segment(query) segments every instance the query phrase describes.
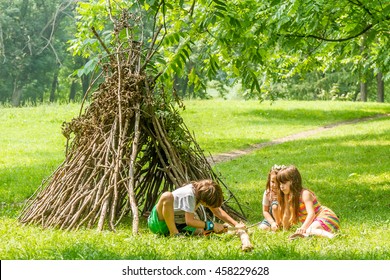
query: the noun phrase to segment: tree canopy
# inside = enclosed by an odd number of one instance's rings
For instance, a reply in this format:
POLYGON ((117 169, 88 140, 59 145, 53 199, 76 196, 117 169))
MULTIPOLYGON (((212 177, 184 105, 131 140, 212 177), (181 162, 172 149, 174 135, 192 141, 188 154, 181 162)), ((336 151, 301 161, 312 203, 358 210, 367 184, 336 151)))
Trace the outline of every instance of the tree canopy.
MULTIPOLYGON (((384 79, 389 79, 389 58, 388 54, 389 40, 390 5, 385 1, 373 1, 365 2, 357 0, 325 1, 292 0, 286 1, 276 0, 272 1, 238 0, 229 1, 211 0, 171 1, 141 0, 139 1, 114 1, 121 7, 143 9, 144 24, 148 24, 150 18, 158 17, 158 24, 150 27, 150 34, 142 34, 142 40, 156 40, 160 53, 156 58, 154 71, 161 72, 161 79, 166 84, 172 83, 174 76, 188 75, 189 81, 198 89, 205 87, 205 83, 222 73, 226 74, 225 79, 240 80, 245 88, 253 93, 260 93, 270 83, 300 73, 338 69, 346 67, 360 72, 362 81, 368 71, 385 72, 384 79), (157 37, 153 38, 157 30, 162 30, 157 37)), ((90 31, 92 27, 107 36, 105 26, 108 19, 104 8, 107 2, 94 0, 87 3, 79 3, 80 18, 77 37, 72 47, 76 53, 83 53, 88 56, 97 51, 95 42, 90 31)))
POLYGON ((275 90, 270 90, 277 81, 308 73, 329 73, 346 70, 363 82, 379 73, 383 81, 389 81, 389 41, 390 3, 385 0, 331 0, 327 1, 291 0, 280 1, 234 0, 230 1, 212 0, 118 0, 53 1, 47 5, 35 0, 1 0, 0 31, 0 97, 2 102, 11 100, 8 90, 12 88, 11 96, 15 104, 23 91, 24 97, 50 90, 55 81, 55 73, 61 64, 62 70, 68 67, 71 73, 81 61, 67 58, 65 42, 72 37, 70 48, 73 54, 85 57, 87 64, 78 73, 81 78, 92 72, 99 60, 98 54, 104 57, 108 53, 99 45, 93 32, 97 32, 103 40, 110 40, 110 6, 112 16, 121 9, 138 10, 144 26, 139 29, 139 39, 146 43, 155 40, 158 54, 153 56, 153 69, 147 69, 159 76, 159 81, 172 88, 182 78, 196 92, 204 91, 209 80, 217 80, 229 85, 240 81, 248 96, 259 96, 275 90), (75 19, 77 27, 76 35, 71 27, 75 19), (73 15, 73 10, 77 5, 77 12, 73 15))

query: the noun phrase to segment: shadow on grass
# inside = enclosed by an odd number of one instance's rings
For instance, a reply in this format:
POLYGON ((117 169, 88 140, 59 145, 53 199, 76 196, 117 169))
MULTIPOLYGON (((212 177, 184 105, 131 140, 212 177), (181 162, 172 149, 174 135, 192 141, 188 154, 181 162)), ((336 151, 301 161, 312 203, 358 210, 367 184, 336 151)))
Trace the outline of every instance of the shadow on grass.
POLYGON ((229 135, 224 137, 223 133, 219 138, 213 136, 211 143, 207 142, 205 145, 206 149, 212 150, 217 163, 220 162, 219 157, 227 157, 217 153, 236 153, 240 154, 245 153, 245 150, 237 151, 237 149, 252 149, 266 146, 286 141, 296 140, 303 137, 308 137, 308 135, 319 133, 322 129, 334 129, 335 126, 357 123, 361 121, 378 120, 382 120, 388 116, 388 114, 377 114, 373 115, 370 111, 334 111, 334 113, 328 111, 299 109, 285 110, 275 109, 273 114, 260 109, 247 112, 234 112, 233 115, 239 115, 239 119, 250 129, 250 133, 241 133, 239 122, 237 122, 237 127, 231 129, 237 132, 235 136, 229 135), (263 132, 261 129, 262 126, 266 128, 263 132), (270 130, 270 122, 272 125, 272 130, 270 130), (219 147, 224 147, 222 152, 219 147), (269 138, 272 134, 274 139, 269 138), (329 114, 334 116, 329 118, 329 114))

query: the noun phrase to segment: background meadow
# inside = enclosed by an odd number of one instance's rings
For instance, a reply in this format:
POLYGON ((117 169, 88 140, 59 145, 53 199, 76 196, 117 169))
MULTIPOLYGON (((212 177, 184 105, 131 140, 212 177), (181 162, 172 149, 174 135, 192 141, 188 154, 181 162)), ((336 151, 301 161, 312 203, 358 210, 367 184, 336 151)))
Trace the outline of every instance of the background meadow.
MULTIPOLYGON (((78 115, 80 108, 79 104, 63 105, 44 105, 27 108, 0 108, 0 234, 1 238, 0 259, 257 259, 390 259, 390 120, 389 115, 351 124, 340 125, 305 138, 263 148, 237 158, 213 166, 229 188, 239 200, 250 224, 262 220, 261 197, 270 167, 274 164, 295 164, 302 173, 304 185, 316 193, 321 203, 331 208, 340 216, 342 229, 337 239, 312 238, 291 242, 286 239, 291 232, 266 233, 256 229, 251 230, 251 240, 255 247, 253 251, 248 253, 241 252, 239 238, 228 235, 214 235, 208 238, 194 237, 178 239, 160 237, 150 234, 143 219, 139 236, 131 235, 130 219, 123 221, 116 232, 83 229, 69 232, 55 229, 42 229, 39 225, 25 226, 18 223, 17 218, 24 203, 64 159, 65 139, 61 134, 61 124, 78 115)), ((252 145, 339 122, 390 113, 390 105, 377 103, 302 101, 278 101, 273 103, 252 101, 193 100, 185 102, 185 110, 181 113, 185 122, 207 155, 248 148, 252 145)))

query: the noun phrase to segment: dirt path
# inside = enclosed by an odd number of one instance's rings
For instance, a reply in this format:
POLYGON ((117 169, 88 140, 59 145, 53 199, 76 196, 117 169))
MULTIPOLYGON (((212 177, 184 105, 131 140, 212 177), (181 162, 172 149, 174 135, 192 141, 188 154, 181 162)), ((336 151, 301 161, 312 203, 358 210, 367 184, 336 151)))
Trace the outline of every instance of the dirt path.
POLYGON ((207 159, 211 165, 216 164, 222 162, 228 161, 241 156, 246 155, 256 150, 266 147, 283 143, 300 139, 303 139, 308 137, 333 128, 343 125, 348 125, 380 118, 386 117, 390 117, 390 114, 380 114, 375 116, 366 117, 345 121, 339 122, 332 124, 324 126, 319 127, 315 129, 310 130, 297 133, 267 142, 260 143, 252 145, 248 148, 240 150, 234 150, 230 152, 213 155, 207 158, 207 159))

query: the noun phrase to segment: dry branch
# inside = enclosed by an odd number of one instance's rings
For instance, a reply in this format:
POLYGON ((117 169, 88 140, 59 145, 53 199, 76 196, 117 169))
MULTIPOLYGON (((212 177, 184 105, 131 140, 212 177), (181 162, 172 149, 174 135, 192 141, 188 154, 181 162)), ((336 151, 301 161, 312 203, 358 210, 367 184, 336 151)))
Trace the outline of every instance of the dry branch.
POLYGON ((237 234, 240 238, 242 244, 241 249, 246 252, 249 251, 251 251, 253 249, 253 245, 251 244, 250 239, 248 233, 244 230, 240 230, 242 229, 238 230, 237 229, 237 234))

